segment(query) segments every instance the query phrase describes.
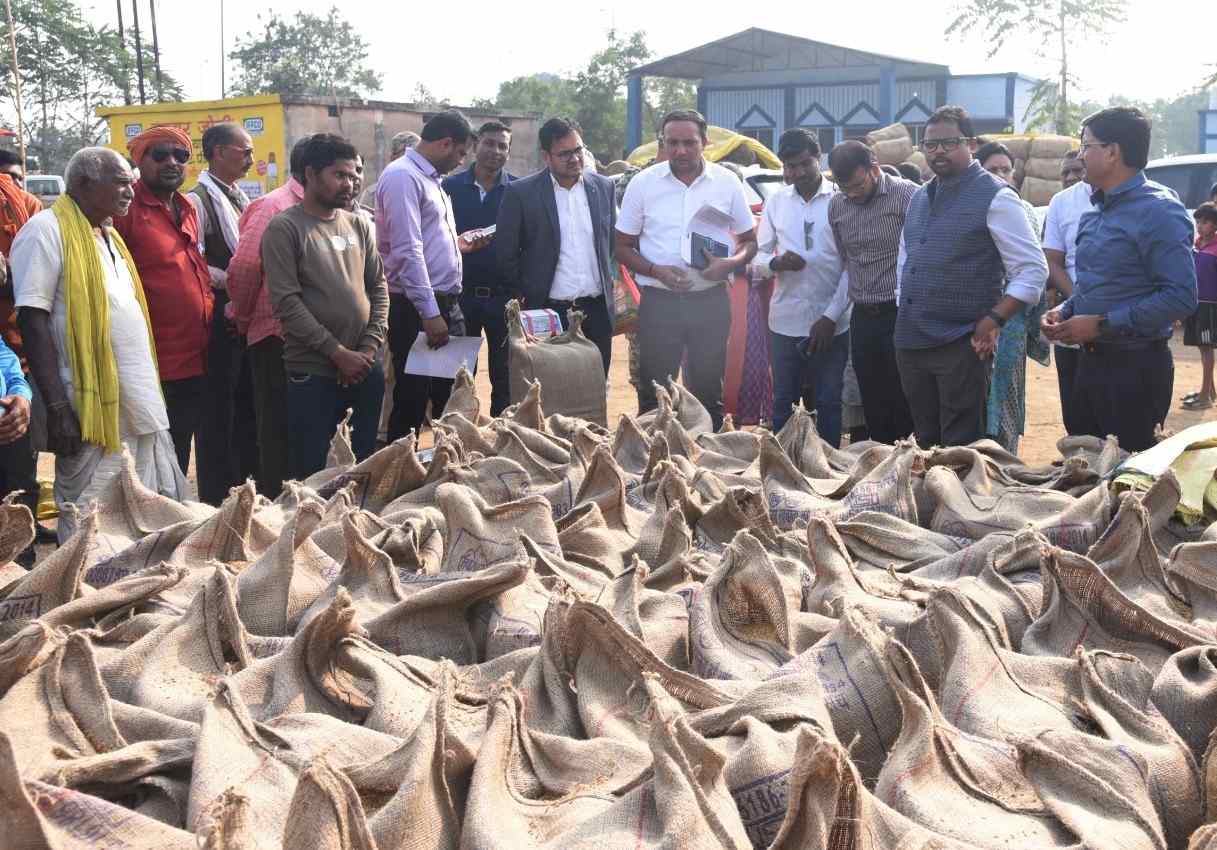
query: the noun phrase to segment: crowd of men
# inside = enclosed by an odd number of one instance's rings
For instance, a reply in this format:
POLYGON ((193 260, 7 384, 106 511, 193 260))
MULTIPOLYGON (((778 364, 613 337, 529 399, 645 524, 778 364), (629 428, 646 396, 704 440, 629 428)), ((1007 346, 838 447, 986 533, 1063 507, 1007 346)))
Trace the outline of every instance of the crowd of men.
POLYGON ((837 446, 842 436, 842 388, 851 362, 870 438, 889 443, 913 434, 922 446, 966 444, 985 436, 991 365, 1006 323, 1044 312, 1031 328, 1055 344, 1065 425, 1070 434, 1114 435, 1131 451, 1147 448, 1167 412, 1172 392, 1171 330, 1197 307, 1191 219, 1170 191, 1145 179, 1150 122, 1134 108, 1105 109, 1085 120, 1080 150, 1061 163, 1067 189, 1052 200, 1043 237, 1009 182, 1009 156, 976 159, 977 138, 965 110, 947 106, 930 116, 921 145, 934 176, 924 185, 886 171, 864 143, 846 140, 828 153, 829 180, 815 135, 793 128, 778 141, 786 185, 767 201, 758 225, 735 173, 704 158, 708 125, 695 110, 674 111, 661 120, 657 161, 631 178, 618 202, 612 181, 595 173, 576 122, 554 117, 539 130, 543 170, 521 178, 506 172, 512 129, 494 120, 475 130, 458 111, 440 113, 415 134, 395 136, 393 158, 374 185, 375 216, 362 205, 363 160, 351 142, 332 134, 311 135, 293 146, 288 183, 251 203, 238 184, 253 162, 253 141, 237 123, 214 124, 200 140, 207 168, 187 195, 181 191, 194 145, 181 129, 155 126, 129 142, 129 160, 106 148, 81 149, 66 166, 66 194, 48 211, 21 190, 20 162, 0 150, 0 248, 10 270, 0 296, 0 489, 36 494, 34 450, 54 452, 60 540, 76 527, 73 508, 94 498, 120 465, 124 446, 145 486, 176 499, 187 498, 186 471, 193 451, 200 500, 215 504, 249 476, 273 499, 287 479, 305 479, 324 466, 330 438, 349 410, 353 453, 363 460, 378 444, 421 431, 446 405, 453 381, 405 373, 412 346, 443 347, 452 336, 487 335, 492 415, 509 406, 506 303, 555 310, 565 327, 571 308, 584 313, 583 329, 601 350, 606 375, 612 358, 615 277, 622 265, 639 285, 637 344, 639 410, 656 407, 654 385, 678 374, 720 426, 730 308, 726 283, 740 273, 775 279, 768 317, 776 430, 809 384, 822 438, 837 446), (727 255, 685 259, 691 217, 709 205, 731 224, 727 255))

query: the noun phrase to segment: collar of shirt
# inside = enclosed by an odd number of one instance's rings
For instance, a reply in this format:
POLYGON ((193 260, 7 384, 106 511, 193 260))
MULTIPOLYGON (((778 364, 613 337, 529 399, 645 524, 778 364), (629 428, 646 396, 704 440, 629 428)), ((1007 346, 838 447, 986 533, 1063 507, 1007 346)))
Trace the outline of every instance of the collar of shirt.
MULTIPOLYGON (((450 179, 452 183, 462 183, 479 187, 482 191, 486 191, 476 179, 475 166, 470 166, 469 168, 459 172, 450 179)), ((495 183, 490 190, 505 185, 508 181, 508 175, 505 168, 499 170, 495 183)))
MULTIPOLYGON (((551 172, 549 174, 555 190, 563 188, 551 172)), ((581 172, 575 183, 571 188, 572 190, 576 187, 584 184, 583 172, 581 172)))
POLYGON ((1147 179, 1143 171, 1139 171, 1137 174, 1115 187, 1109 192, 1105 192, 1101 189, 1092 191, 1091 199, 1092 205, 1105 209, 1117 202, 1123 196, 1145 184, 1147 179))
POLYGON ((426 176, 438 182, 440 181, 441 177, 433 164, 424 156, 415 149, 411 148, 406 151, 405 158, 426 176))
POLYGON ((786 193, 794 200, 805 205, 815 202, 822 197, 830 196, 836 192, 836 185, 826 177, 822 175, 821 183, 815 194, 809 199, 805 199, 793 184, 786 185, 780 190, 778 194, 786 193))
MULTIPOLYGON (((134 188, 134 201, 148 207, 158 207, 169 213, 169 208, 146 185, 143 181, 136 181, 134 188)), ((175 190, 172 195, 172 200, 176 203, 179 213, 182 209, 181 204, 185 204, 189 202, 181 192, 175 190)))

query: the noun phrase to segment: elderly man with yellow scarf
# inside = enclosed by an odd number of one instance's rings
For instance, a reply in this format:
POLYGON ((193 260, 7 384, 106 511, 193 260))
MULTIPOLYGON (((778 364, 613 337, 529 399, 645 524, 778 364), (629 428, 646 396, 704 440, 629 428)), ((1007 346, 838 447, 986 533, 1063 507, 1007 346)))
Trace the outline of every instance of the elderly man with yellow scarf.
POLYGON ((176 461, 157 370, 155 350, 139 275, 122 239, 109 224, 112 218, 126 213, 133 198, 133 175, 126 161, 108 148, 85 148, 73 156, 66 169, 67 190, 52 208, 33 216, 15 239, 10 258, 19 323, 25 340, 27 361, 48 409, 48 449, 56 454, 55 500, 61 511, 58 529, 61 544, 76 530, 75 505, 84 510, 122 466, 124 449, 133 457, 137 475, 149 490, 180 500, 187 496, 187 483, 176 461))

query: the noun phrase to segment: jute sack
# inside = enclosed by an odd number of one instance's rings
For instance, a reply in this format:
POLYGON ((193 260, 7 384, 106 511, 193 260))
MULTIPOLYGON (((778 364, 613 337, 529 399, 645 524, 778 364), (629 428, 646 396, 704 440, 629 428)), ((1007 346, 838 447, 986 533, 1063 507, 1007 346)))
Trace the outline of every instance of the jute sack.
POLYGON ((255 661, 230 678, 230 684, 255 719, 269 721, 287 714, 306 712, 325 714, 352 723, 360 723, 366 717, 371 701, 354 673, 346 668, 339 650, 340 643, 348 637, 365 633, 356 621, 356 612, 345 589, 339 590, 331 605, 299 630, 282 651, 268 658, 255 661))
POLYGON ((421 485, 428 474, 416 456, 416 435, 410 434, 379 450, 358 464, 345 468, 339 473, 316 488, 321 498, 329 498, 340 489, 354 485, 351 495, 353 503, 362 509, 379 512, 401 495, 408 493, 421 485))
POLYGON ((785 558, 771 557, 756 537, 747 532, 739 532, 723 554, 719 566, 693 596, 689 608, 689 646, 693 672, 704 679, 734 679, 757 680, 767 676, 792 659, 795 653, 810 646, 823 635, 813 629, 801 629, 797 616, 801 609, 804 585, 810 584, 810 575, 801 563, 785 558))
POLYGON ((473 376, 468 369, 463 366, 458 369, 448 402, 443 411, 443 417, 436 417, 441 419, 449 414, 459 414, 473 424, 479 426, 488 422, 489 418, 481 415, 481 404, 477 394, 473 376))
POLYGON ((848 750, 830 737, 821 735, 805 724, 800 730, 788 784, 788 809, 769 850, 800 850, 820 847, 847 850, 880 850, 885 847, 906 850, 963 850, 976 847, 971 841, 963 842, 932 832, 885 805, 865 787, 848 750))
POLYGON ((520 559, 519 533, 526 533, 540 546, 560 556, 561 550, 549 503, 539 496, 531 495, 509 502, 490 504, 473 488, 445 482, 437 490, 437 503, 446 520, 447 538, 441 570, 445 572, 474 572, 497 564, 520 559))
POLYGON ((607 425, 606 382, 601 355, 596 345, 586 338, 581 329, 583 315, 575 311, 571 311, 569 331, 537 342, 527 340, 520 318, 519 301, 511 301, 505 310, 508 329, 508 357, 512 402, 523 401, 531 383, 540 382, 549 412, 583 418, 600 425, 607 425))
POLYGON ((1188 846, 1188 850, 1217 850, 1217 824, 1208 824, 1198 829, 1191 837, 1188 846))
POLYGON ((526 395, 505 409, 499 418, 500 421, 513 421, 523 426, 541 431, 546 429, 545 411, 541 402, 542 396, 542 387, 540 382, 534 382, 529 385, 526 395))
POLYGON ((250 632, 257 635, 284 636, 292 634, 305 610, 324 592, 329 583, 339 573, 339 565, 310 539, 322 520, 324 506, 314 499, 301 504, 289 519, 276 543, 252 564, 241 572, 237 581, 238 609, 242 621, 250 632))
POLYGON ((832 726, 839 741, 849 741, 852 762, 868 785, 872 784, 886 761, 888 751, 899 732, 901 709, 886 672, 883 651, 886 639, 881 628, 858 607, 846 610, 835 629, 812 648, 800 654, 776 673, 774 678, 804 672, 814 674, 821 686, 832 726))
POLYGON ((233 579, 225 565, 214 565, 210 577, 196 594, 187 611, 178 618, 155 629, 133 644, 107 656, 100 665, 102 676, 111 695, 117 700, 157 711, 172 717, 197 722, 206 706, 216 679, 247 667, 253 660, 237 609, 233 579))
POLYGON ((289 715, 265 724, 256 722, 226 680, 217 682, 215 695, 203 714, 192 774, 187 819, 188 828, 195 832, 211 819, 210 811, 234 787, 250 800, 249 850, 281 850, 291 801, 299 777, 314 759, 324 756, 337 767, 379 759, 400 745, 400 739, 315 713, 289 715))
POLYGON ((621 574, 626 568, 625 556, 637 542, 636 538, 618 528, 612 528, 605 519, 598 504, 593 501, 580 505, 562 517, 557 524, 559 545, 565 559, 582 564, 611 577, 621 574))
POLYGON ((1153 703, 1178 734, 1190 747, 1196 759, 1201 760, 1217 725, 1217 646, 1208 645, 1188 648, 1175 653, 1164 663, 1155 680, 1152 693, 1153 703))
POLYGON ((0 643, 0 699, 4 696, 15 683, 48 661, 63 644, 67 637, 68 629, 54 629, 39 620, 34 620, 6 640, 0 643))
POLYGON ((616 620, 653 651, 660 660, 678 670, 689 671, 689 612, 686 602, 681 596, 646 587, 650 570, 635 556, 630 567, 609 582, 596 600, 597 604, 610 611, 616 620))
POLYGON ((1126 653, 1136 657, 1155 675, 1170 656, 1182 649, 1205 644, 1206 640, 1157 617, 1125 596, 1089 558, 1050 546, 1042 559, 1044 596, 1041 614, 1023 636, 1020 651, 1031 655, 1070 656, 1079 647, 1126 653))
POLYGON ((759 460, 761 441, 763 432, 743 431, 730 431, 718 434, 703 434, 696 439, 696 444, 703 450, 699 457, 699 465, 712 471, 739 474, 751 473, 759 479, 759 460))
POLYGON ((825 704, 823 690, 813 672, 801 672, 777 677, 764 682, 730 706, 699 712, 689 716, 689 725, 726 758, 724 778, 753 847, 762 850, 769 847, 787 812, 787 786, 801 730, 808 726, 820 735, 832 737, 832 724, 825 704))
POLYGON ((1125 495, 1110 525, 1086 554, 1125 596, 1159 618, 1177 625, 1182 629, 1212 636, 1217 622, 1197 622, 1187 596, 1173 586, 1165 572, 1154 541, 1148 512, 1142 502, 1134 497, 1125 495))
MULTIPOLYGON (((815 481, 823 479, 841 483, 843 473, 848 477, 859 457, 832 448, 819 436, 814 416, 799 402, 794 405, 791 416, 781 430, 774 436, 798 471, 815 481)), ((817 486, 816 490, 830 496, 836 494, 817 486)), ((885 447, 885 453, 892 448, 885 447)))
POLYGON ((719 499, 706 507, 704 511, 692 524, 694 549, 715 554, 721 553, 740 531, 748 530, 765 545, 776 549, 778 542, 778 530, 770 519, 764 499, 756 491, 741 487, 732 487, 719 499))
POLYGON ((487 456, 493 454, 495 442, 498 436, 489 427, 476 425, 459 412, 445 413, 443 418, 432 422, 432 429, 436 432, 448 432, 471 450, 479 452, 487 456))
POLYGON ((869 145, 874 151, 875 157, 881 164, 894 165, 904 162, 915 152, 911 139, 906 136, 903 138, 899 138, 874 142, 869 145))
POLYGON ((0 731, 0 803, 5 813, 4 846, 13 850, 92 850, 99 847, 115 847, 154 850, 194 850, 198 847, 195 836, 91 795, 37 781, 23 781, 18 771, 10 738, 0 731))
POLYGON ((1023 182, 1020 193, 1022 198, 1034 206, 1046 206, 1053 196, 1062 190, 1062 184, 1059 179, 1053 180, 1041 179, 1027 175, 1023 182))
POLYGON ((35 532, 33 515, 27 506, 15 503, 18 494, 14 492, 7 495, 0 504, 0 564, 9 564, 34 541, 35 532))
POLYGON ((1106 487, 1097 487, 1085 496, 1076 499, 1064 493, 1033 488, 1008 489, 994 496, 982 496, 969 493, 954 473, 942 466, 926 471, 925 486, 939 504, 928 524, 931 529, 951 536, 977 540, 995 531, 1017 531, 1030 524, 1055 545, 1077 552, 1085 552, 1109 524, 1113 510, 1106 487))
POLYGON ((535 486, 554 483, 560 480, 570 460, 569 453, 561 463, 555 463, 537 454, 523 442, 521 433, 527 429, 498 428, 498 438, 493 450, 494 456, 508 459, 520 464, 528 473, 531 480, 535 486))
POLYGON ((1060 181, 1061 157, 1052 158, 1048 157, 1035 156, 1027 160, 1025 166, 1025 172, 1027 176, 1047 181, 1060 181))
POLYGON ((1033 137, 1030 152, 1030 158, 1054 159, 1059 163, 1067 152, 1078 147, 1078 142, 1074 137, 1063 135, 1040 134, 1033 137))
POLYGON ((900 732, 875 785, 876 796, 903 814, 930 829, 982 847, 1075 847, 1075 834, 1043 803, 1034 784, 1021 772, 1018 749, 1001 740, 988 740, 966 735, 945 720, 910 654, 899 642, 889 638, 885 650, 886 666, 903 712, 900 732))
POLYGON ((873 144, 877 142, 904 139, 909 138, 909 132, 907 126, 900 122, 896 122, 887 126, 872 130, 867 133, 864 140, 869 145, 873 144))
POLYGON ((544 618, 550 599, 550 592, 539 576, 528 567, 521 581, 472 607, 470 614, 473 638, 477 647, 476 661, 489 661, 505 656, 524 648, 540 645, 544 618))
POLYGON ((456 451, 450 448, 441 451, 438 447, 428 470, 427 479, 418 487, 400 496, 379 512, 384 516, 389 517, 405 509, 431 506, 436 502, 438 488, 445 483, 461 484, 475 491, 489 504, 500 504, 521 498, 531 490, 531 479, 527 471, 518 463, 506 458, 492 457, 462 461, 458 459, 456 451))
POLYGON ((1217 552, 1217 546, 1208 541, 1177 545, 1171 552, 1165 568, 1166 578, 1175 593, 1183 598, 1190 613, 1190 621, 1198 628, 1212 634, 1217 633, 1217 578, 1212 569, 1213 559, 1217 552))
POLYGON ((569 592, 584 600, 594 601, 613 577, 605 565, 592 559, 580 559, 572 560, 554 555, 539 545, 525 534, 521 534, 520 541, 526 556, 531 562, 533 572, 551 592, 569 592))
POLYGON ((888 513, 876 511, 862 511, 849 519, 834 524, 849 552, 859 566, 885 570, 912 571, 961 551, 972 542, 928 530, 888 513))

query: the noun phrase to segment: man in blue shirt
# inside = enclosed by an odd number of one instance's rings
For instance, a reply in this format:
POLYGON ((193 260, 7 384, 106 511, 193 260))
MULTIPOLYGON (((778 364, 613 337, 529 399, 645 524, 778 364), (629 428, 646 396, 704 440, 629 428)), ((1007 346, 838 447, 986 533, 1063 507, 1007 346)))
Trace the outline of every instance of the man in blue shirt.
POLYGON ((1170 189, 1145 178, 1152 123, 1136 108, 1114 107, 1094 113, 1083 122, 1082 153, 1094 209, 1083 214, 1077 232, 1076 277, 1071 298, 1043 318, 1044 333, 1051 341, 1082 345, 1073 387, 1077 433, 1102 437, 1115 434, 1124 450, 1141 451, 1154 445, 1154 429, 1164 421, 1172 399, 1174 368, 1168 344, 1174 322, 1190 315, 1197 307, 1196 278, 1192 252, 1193 224, 1185 208, 1170 189))
MULTIPOLYGON (((497 417, 510 403, 505 307, 509 300, 520 297, 498 270, 493 243, 464 255, 463 288, 460 298, 461 309, 465 318, 466 334, 479 337, 484 330, 487 339, 489 374, 492 388, 490 414, 497 417)), ((471 167, 444 179, 442 186, 451 198, 457 232, 462 233, 495 225, 506 184, 517 179, 505 170, 511 143, 511 129, 497 120, 481 125, 476 137, 475 161, 471 167)), ((442 411, 434 411, 437 418, 442 411)))

